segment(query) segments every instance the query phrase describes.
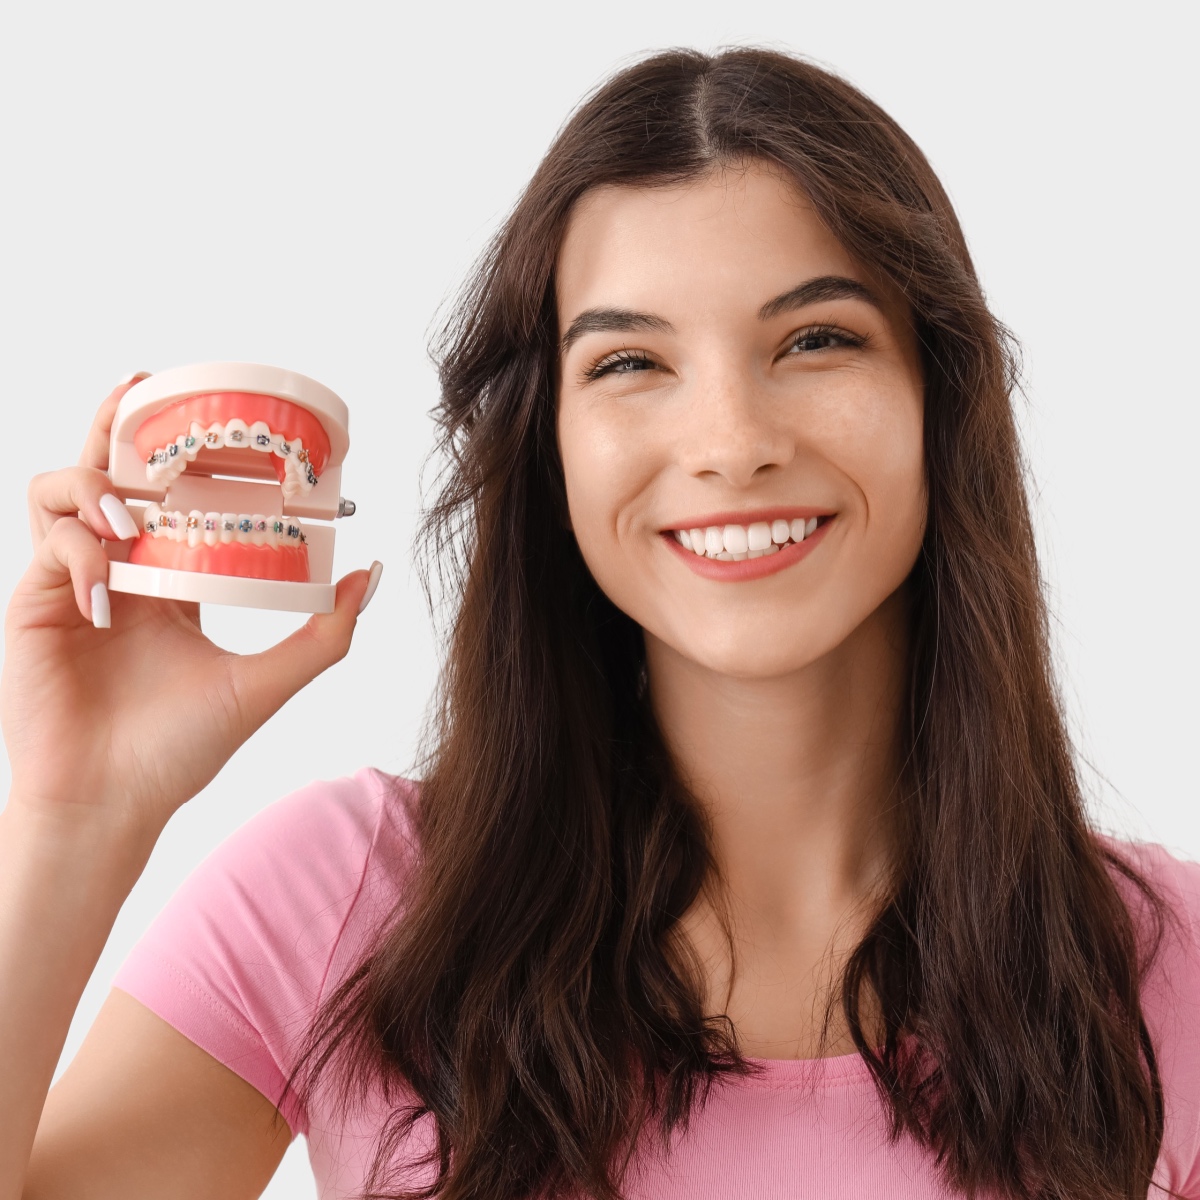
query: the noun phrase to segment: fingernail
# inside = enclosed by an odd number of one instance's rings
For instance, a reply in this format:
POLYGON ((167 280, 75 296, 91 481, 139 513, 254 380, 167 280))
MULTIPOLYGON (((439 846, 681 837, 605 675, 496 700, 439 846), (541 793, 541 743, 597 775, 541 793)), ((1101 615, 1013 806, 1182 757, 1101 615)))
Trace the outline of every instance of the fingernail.
POLYGON ((368 584, 358 610, 360 615, 366 608, 377 588, 383 569, 382 563, 377 560, 371 565, 368 584))
POLYGON ((93 626, 97 628, 110 628, 111 624, 110 604, 108 591, 105 583, 97 582, 92 586, 90 594, 93 626))
POLYGON ((99 505, 117 538, 123 540, 139 536, 139 531, 137 526, 127 509, 117 496, 111 493, 105 493, 100 498, 99 505))
POLYGON ((145 371, 135 371, 124 377, 114 387, 122 387, 132 383, 136 380, 145 377, 149 377, 150 373, 145 371))

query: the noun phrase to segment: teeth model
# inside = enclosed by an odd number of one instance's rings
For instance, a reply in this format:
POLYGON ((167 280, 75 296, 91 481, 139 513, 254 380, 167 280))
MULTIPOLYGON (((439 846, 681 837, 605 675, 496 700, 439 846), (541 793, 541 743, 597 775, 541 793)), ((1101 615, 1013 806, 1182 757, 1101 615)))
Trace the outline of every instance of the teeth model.
POLYGON ((785 545, 801 542, 815 531, 818 525, 818 517, 788 519, 778 519, 773 522, 757 522, 748 526, 738 525, 711 526, 704 528, 680 529, 672 531, 675 540, 685 548, 700 556, 726 561, 738 561, 773 555, 785 545))

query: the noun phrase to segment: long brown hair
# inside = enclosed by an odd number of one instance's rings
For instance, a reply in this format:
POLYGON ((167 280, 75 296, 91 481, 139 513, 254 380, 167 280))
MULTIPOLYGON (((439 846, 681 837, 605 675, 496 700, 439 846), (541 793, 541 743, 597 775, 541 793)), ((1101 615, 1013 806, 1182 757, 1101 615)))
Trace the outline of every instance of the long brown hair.
POLYGON ((1146 1195, 1164 1131, 1163 1091, 1138 992, 1162 935, 1165 907, 1150 884, 1090 832, 1051 668, 1046 617, 1010 397, 1016 382, 1012 343, 988 309, 950 202, 921 151, 876 104, 840 78, 785 54, 739 48, 713 56, 683 50, 657 54, 619 73, 593 93, 564 126, 475 273, 437 348, 443 397, 437 411, 448 470, 424 528, 430 560, 460 602, 451 629, 415 814, 420 853, 403 902, 361 963, 325 1003, 295 1077, 310 1091, 335 1062, 344 1097, 380 1083, 391 1106, 365 1196, 503 1200, 576 1192, 611 1200, 645 1130, 667 1141, 719 1076, 749 1072, 728 1019, 704 1015, 698 971, 675 929, 713 869, 706 827, 674 771, 644 694, 642 631, 599 591, 562 519, 566 498, 555 438, 557 345, 554 264, 574 202, 596 185, 675 183, 753 158, 789 173, 849 252, 903 292, 917 328, 926 379, 927 534, 911 578, 911 685, 907 701, 904 825, 896 887, 844 969, 839 1000, 898 1137, 909 1134, 932 1151, 950 1187, 1020 1197, 1132 1200, 1146 1195), (416 1121, 431 1115, 436 1131, 431 1187, 404 1190, 388 1170, 416 1121), (883 1044, 864 1033, 862 998, 870 990, 883 1017, 883 1044), (1116 879, 1130 883, 1147 918, 1135 924, 1116 879))

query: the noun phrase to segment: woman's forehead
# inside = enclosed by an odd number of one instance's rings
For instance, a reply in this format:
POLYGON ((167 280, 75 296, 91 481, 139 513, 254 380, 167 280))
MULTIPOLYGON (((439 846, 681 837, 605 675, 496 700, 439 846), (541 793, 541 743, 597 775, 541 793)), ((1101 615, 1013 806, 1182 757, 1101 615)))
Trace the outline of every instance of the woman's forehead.
POLYGON ((808 279, 831 276, 858 279, 869 286, 878 282, 862 268, 822 220, 801 188, 777 169, 756 163, 717 170, 683 183, 597 186, 580 198, 570 218, 557 263, 556 288, 560 328, 567 328, 579 313, 593 307, 627 307, 649 312, 714 306, 757 311, 764 302, 808 279))

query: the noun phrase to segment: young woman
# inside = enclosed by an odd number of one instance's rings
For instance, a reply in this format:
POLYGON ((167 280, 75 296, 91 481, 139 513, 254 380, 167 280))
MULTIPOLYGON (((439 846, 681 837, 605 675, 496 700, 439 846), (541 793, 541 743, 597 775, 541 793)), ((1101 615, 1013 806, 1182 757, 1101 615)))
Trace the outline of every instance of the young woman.
POLYGON ((1153 1193, 1200 1196, 1199 869, 1152 847, 1108 841, 1089 828, 1054 686, 1028 508, 1009 399, 1013 373, 1004 332, 987 310, 951 205, 919 150, 882 111, 844 81, 784 55, 743 51, 660 54, 612 78, 566 124, 481 266, 440 347, 443 435, 452 466, 427 526, 438 569, 462 594, 419 784, 370 770, 308 787, 253 818, 191 877, 128 960, 74 1064, 46 1096, 71 1015, 119 908, 167 820, 290 695, 347 651, 369 576, 342 579, 336 609, 264 654, 233 658, 205 640, 193 605, 104 596, 101 538, 123 536, 104 515, 106 432, 124 385, 103 402, 79 465, 36 478, 29 492, 36 554, 8 609, 3 705, 15 789, 0 820, 0 1197, 255 1197, 293 1136, 305 1133, 322 1197, 926 1197, 956 1195, 1127 1200, 1153 1193))

